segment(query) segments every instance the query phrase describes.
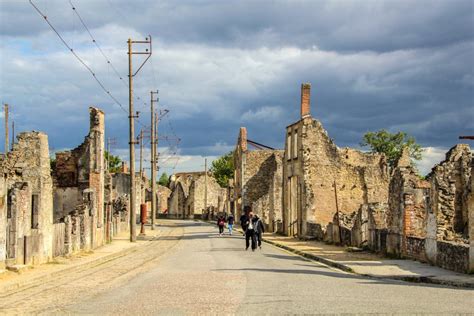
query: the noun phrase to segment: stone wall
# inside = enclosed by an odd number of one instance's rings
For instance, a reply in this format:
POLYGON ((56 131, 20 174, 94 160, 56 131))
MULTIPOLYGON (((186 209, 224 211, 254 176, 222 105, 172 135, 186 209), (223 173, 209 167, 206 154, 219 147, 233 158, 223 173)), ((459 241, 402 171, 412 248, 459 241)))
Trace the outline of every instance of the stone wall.
POLYGON ((283 186, 284 209, 288 210, 285 220, 285 234, 303 236, 308 235, 306 222, 318 224, 322 227, 321 235, 315 237, 322 239, 327 225, 332 222, 337 209, 344 214, 350 214, 358 211, 362 204, 379 203, 388 203, 388 187, 390 179, 387 163, 384 155, 369 153, 365 153, 349 148, 338 148, 330 138, 319 121, 308 116, 287 128, 283 174, 284 179, 283 186))
POLYGON ((157 214, 162 214, 168 211, 168 200, 171 194, 171 190, 167 187, 158 184, 157 189, 157 214))
POLYGON ((207 177, 207 205, 205 205, 205 197, 206 179, 205 175, 200 175, 194 176, 189 188, 189 193, 186 200, 185 209, 185 218, 201 218, 203 211, 209 207, 211 207, 219 211, 223 211, 223 199, 225 191, 209 173, 207 177))
POLYGON ((438 240, 467 242, 469 234, 468 223, 468 205, 470 188, 471 168, 472 155, 469 146, 460 144, 450 149, 446 155, 446 159, 442 162, 433 168, 432 172, 427 177, 430 181, 433 192, 432 199, 433 208, 436 214, 438 226, 437 233, 438 240))
POLYGON ((463 243, 459 243, 447 241, 437 241, 437 255, 436 264, 440 267, 458 272, 465 273, 469 270, 469 245, 463 243))
POLYGON ((472 153, 467 145, 457 145, 449 150, 444 161, 434 167, 425 180, 421 180, 410 163, 408 152, 404 152, 395 167, 390 185, 389 211, 387 218, 388 229, 387 252, 393 255, 426 261, 444 268, 460 272, 468 272, 472 258, 469 251, 471 241, 470 230, 474 224, 469 218, 474 210, 470 205, 472 178, 472 153))
POLYGON ((232 202, 236 211, 236 216, 239 217, 242 211, 245 206, 251 206, 254 213, 258 214, 262 219, 268 231, 282 231, 282 169, 283 151, 279 150, 263 149, 249 150, 247 146, 247 131, 243 126, 240 130, 236 146, 234 152, 234 181, 232 202))
POLYGON ((425 253, 426 253, 425 248, 425 238, 423 238, 412 236, 407 236, 405 239, 405 243, 404 256, 407 257, 415 259, 422 262, 426 262, 427 261, 425 253))
POLYGON ((4 230, 6 237, 3 248, 4 252, 0 250, 0 258, 4 259, 7 265, 14 264, 35 264, 46 262, 52 258, 52 247, 53 229, 52 225, 53 217, 52 183, 50 165, 48 139, 46 134, 39 132, 24 132, 19 134, 12 150, 7 156, 2 156, 0 160, 0 168, 3 175, 1 188, 0 217, 5 219, 3 226, 0 230, 4 230))
POLYGON ((88 190, 94 191, 94 205, 90 206, 91 225, 90 229, 91 233, 91 247, 95 248, 105 243, 105 228, 103 224, 105 220, 104 198, 105 194, 105 159, 104 134, 105 130, 104 117, 104 113, 100 110, 90 106, 90 127, 89 132, 82 144, 70 151, 65 151, 56 153, 56 165, 53 171, 55 192, 54 195, 56 199, 55 205, 54 216, 56 222, 64 222, 65 216, 74 213, 77 207, 81 207, 88 194, 84 194, 88 190))
POLYGON ((167 217, 174 218, 184 218, 185 211, 186 205, 186 201, 188 193, 188 189, 182 182, 178 182, 173 184, 172 191, 168 200, 168 208, 167 217))
MULTIPOLYGON (((7 244, 6 246, 7 238, 7 191, 8 193, 7 186, 7 179, 3 172, 0 176, 0 269, 3 269, 5 266, 5 261, 7 257, 6 250, 7 252, 7 244)), ((3 156, 0 156, 0 160, 4 161, 3 160, 3 156)))

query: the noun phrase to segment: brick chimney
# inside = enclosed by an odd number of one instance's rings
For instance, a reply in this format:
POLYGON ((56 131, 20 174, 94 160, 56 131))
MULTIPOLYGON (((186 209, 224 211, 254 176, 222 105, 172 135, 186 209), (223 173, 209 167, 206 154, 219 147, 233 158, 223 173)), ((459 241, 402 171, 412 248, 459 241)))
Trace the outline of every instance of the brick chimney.
POLYGON ((311 111, 310 100, 310 96, 311 84, 309 83, 303 83, 301 86, 301 118, 305 118, 306 117, 311 116, 310 109, 311 111))

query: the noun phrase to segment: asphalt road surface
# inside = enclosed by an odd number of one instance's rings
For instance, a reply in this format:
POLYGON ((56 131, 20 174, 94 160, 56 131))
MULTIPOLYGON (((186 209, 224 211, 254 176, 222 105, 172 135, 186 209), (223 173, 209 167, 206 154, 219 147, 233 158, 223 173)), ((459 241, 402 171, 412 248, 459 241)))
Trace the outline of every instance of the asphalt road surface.
POLYGON ((9 296, 0 298, 0 313, 112 314, 116 315, 151 314, 179 315, 200 314, 309 314, 332 313, 390 313, 411 314, 418 313, 437 314, 474 313, 474 290, 388 280, 377 280, 346 273, 299 257, 267 244, 263 244, 263 250, 245 251, 245 241, 238 232, 232 236, 219 236, 216 227, 204 223, 192 221, 161 221, 163 234, 159 240, 150 242, 138 251, 94 268, 80 269, 66 276, 46 282, 41 286, 25 290, 9 296))

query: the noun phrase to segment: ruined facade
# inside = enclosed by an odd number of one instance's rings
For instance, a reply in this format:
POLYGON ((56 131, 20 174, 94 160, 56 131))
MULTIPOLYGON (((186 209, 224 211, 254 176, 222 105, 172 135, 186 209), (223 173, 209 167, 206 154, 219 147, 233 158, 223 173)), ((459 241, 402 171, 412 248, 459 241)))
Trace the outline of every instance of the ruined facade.
POLYGON ((208 173, 207 180, 204 174, 196 176, 190 184, 188 196, 186 200, 185 210, 186 218, 201 218, 203 213, 207 208, 212 207, 214 211, 221 212, 224 208, 225 189, 221 188, 215 179, 210 173, 208 173), (207 198, 206 195, 206 186, 207 188, 207 198), (207 200, 207 206, 206 203, 206 198, 207 200))
POLYGON ((425 180, 421 180, 410 163, 406 151, 395 167, 390 185, 389 211, 387 220, 388 226, 387 253, 397 256, 412 258, 437 265, 441 267, 461 272, 473 271, 474 259, 471 252, 473 241, 472 231, 474 224, 472 220, 474 209, 472 205, 473 192, 472 188, 473 174, 473 160, 469 145, 457 145, 449 150, 444 161, 435 166, 425 180))
POLYGON ((178 173, 171 176, 170 187, 171 193, 168 199, 168 208, 167 217, 174 218, 202 218, 203 212, 207 213, 209 211, 216 212, 223 211, 224 208, 225 190, 220 187, 210 173, 206 176, 204 172, 188 172, 186 173, 178 173), (207 198, 207 209, 205 206, 207 198))
POLYGON ((71 248, 90 249, 103 245, 106 239, 105 232, 106 218, 104 210, 105 184, 105 161, 104 134, 105 130, 104 119, 104 114, 100 109, 89 107, 90 117, 90 130, 83 143, 75 149, 56 153, 56 164, 53 171, 54 183, 54 223, 65 223, 65 226, 75 226, 77 221, 78 230, 66 228, 66 244, 80 239, 80 244, 71 248), (67 236, 70 229, 73 236, 67 236))
POLYGON ((12 151, 0 158, 0 267, 21 264, 31 265, 46 262, 53 257, 52 241, 53 237, 53 211, 52 184, 49 154, 48 138, 46 134, 39 132, 25 132, 18 135, 12 151))
POLYGON ((157 199, 157 215, 160 214, 164 214, 168 212, 168 200, 171 194, 171 190, 168 187, 160 185, 157 185, 157 193, 156 191, 157 199))
POLYGON ((272 150, 261 147, 256 150, 249 150, 248 146, 247 131, 243 126, 240 130, 234 154, 234 176, 233 197, 230 204, 230 208, 236 210, 236 216, 238 217, 242 214, 244 206, 251 206, 254 213, 258 214, 266 225, 267 231, 282 232, 282 167, 284 154, 282 150, 272 150))
POLYGON ((284 222, 284 231, 285 235, 312 236, 321 239, 326 238, 327 226, 334 222, 334 216, 340 213, 340 218, 358 211, 361 205, 375 203, 384 203, 388 201, 389 172, 384 154, 366 153, 348 148, 338 148, 330 138, 319 121, 311 117, 310 110, 310 84, 303 84, 301 90, 301 119, 287 127, 283 165, 283 203, 285 211, 284 222))

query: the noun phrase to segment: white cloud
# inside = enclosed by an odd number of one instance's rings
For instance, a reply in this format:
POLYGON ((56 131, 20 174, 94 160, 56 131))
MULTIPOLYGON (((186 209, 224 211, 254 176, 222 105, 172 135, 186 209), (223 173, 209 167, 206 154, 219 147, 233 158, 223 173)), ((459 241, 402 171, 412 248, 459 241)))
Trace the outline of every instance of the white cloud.
POLYGON ((444 160, 446 153, 448 150, 447 148, 437 147, 424 147, 423 158, 421 161, 415 161, 416 165, 421 175, 427 175, 435 165, 444 160))
POLYGON ((243 122, 275 122, 282 118, 284 111, 281 107, 277 106, 266 106, 253 110, 249 110, 243 114, 241 118, 243 122))

